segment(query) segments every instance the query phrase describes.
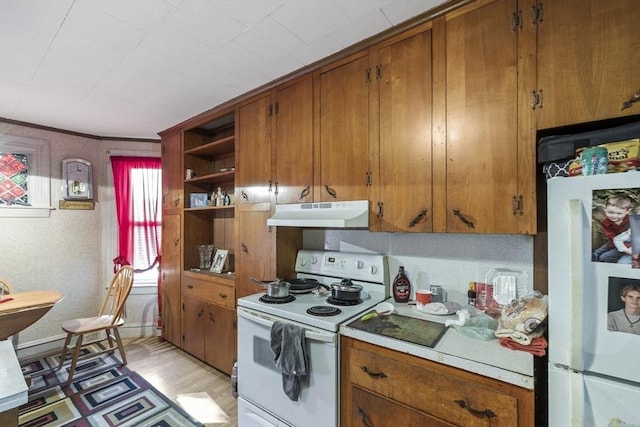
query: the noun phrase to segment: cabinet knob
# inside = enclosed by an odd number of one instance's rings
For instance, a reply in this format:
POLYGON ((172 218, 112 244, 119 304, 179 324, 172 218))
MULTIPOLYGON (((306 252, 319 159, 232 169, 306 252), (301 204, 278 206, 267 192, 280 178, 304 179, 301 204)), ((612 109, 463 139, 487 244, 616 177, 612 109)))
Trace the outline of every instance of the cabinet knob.
POLYGON ((465 216, 458 210, 457 209, 453 209, 452 211, 454 215, 460 219, 468 228, 475 228, 475 227, 474 223, 465 216))
POLYGON ((299 196, 299 200, 302 200, 309 195, 310 191, 310 187, 308 184, 302 191, 299 196))
POLYGON ((337 194, 335 190, 330 187, 328 186, 330 185, 325 184, 324 186, 326 191, 331 197, 336 198, 337 198, 337 194))
POLYGON ((380 379, 387 378, 387 375, 382 372, 383 371, 377 372, 373 372, 369 370, 366 366, 364 366, 360 368, 368 375, 372 378, 375 379, 380 379))
POLYGON ((623 102, 622 106, 621 111, 632 107, 633 104, 640 101, 640 91, 639 91, 632 95, 630 99, 624 102, 623 102))
POLYGON ((360 406, 358 406, 358 413, 362 422, 362 424, 366 427, 373 427, 373 426, 370 421, 368 416, 366 410, 360 406))
POLYGON ((464 400, 455 400, 454 402, 460 406, 461 408, 465 409, 470 413, 476 417, 485 418, 493 418, 498 416, 489 409, 479 410, 472 407, 464 400))
POLYGON ((410 228, 413 227, 419 223, 427 214, 427 210, 423 210, 409 223, 408 227, 410 228))

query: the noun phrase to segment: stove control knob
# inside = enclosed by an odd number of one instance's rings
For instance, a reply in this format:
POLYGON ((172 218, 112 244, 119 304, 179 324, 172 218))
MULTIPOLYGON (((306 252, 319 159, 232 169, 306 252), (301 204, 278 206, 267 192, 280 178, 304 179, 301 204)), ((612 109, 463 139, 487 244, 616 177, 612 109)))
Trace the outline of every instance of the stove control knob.
POLYGON ((363 261, 357 260, 355 261, 356 269, 361 270, 364 266, 364 265, 363 261))
POLYGON ((373 264, 370 268, 370 274, 374 275, 378 272, 378 268, 374 265, 373 264))
POLYGON ((311 259, 312 264, 317 264, 318 260, 317 256, 312 256, 311 259))

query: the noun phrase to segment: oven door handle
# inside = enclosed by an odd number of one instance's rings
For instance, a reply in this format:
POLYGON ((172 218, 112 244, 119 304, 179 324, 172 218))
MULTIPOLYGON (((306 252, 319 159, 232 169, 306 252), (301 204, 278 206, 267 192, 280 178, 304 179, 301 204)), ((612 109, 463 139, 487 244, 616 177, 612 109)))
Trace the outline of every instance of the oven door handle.
MULTIPOLYGON (((272 318, 259 313, 238 307, 237 311, 237 315, 242 317, 248 320, 266 327, 270 329, 275 322, 272 318)), ((305 328, 305 338, 311 340, 336 345, 337 334, 333 333, 325 333, 319 332, 305 328)))

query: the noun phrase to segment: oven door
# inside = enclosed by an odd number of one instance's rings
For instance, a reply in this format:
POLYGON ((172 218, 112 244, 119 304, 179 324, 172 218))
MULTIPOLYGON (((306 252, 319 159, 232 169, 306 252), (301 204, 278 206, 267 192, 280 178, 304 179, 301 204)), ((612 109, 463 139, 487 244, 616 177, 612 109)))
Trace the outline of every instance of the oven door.
POLYGON ((338 413, 338 355, 337 334, 282 319, 243 307, 238 307, 238 390, 239 396, 287 424, 298 427, 308 425, 311 419, 315 426, 337 427, 338 413), (282 374, 275 365, 270 343, 271 327, 275 321, 293 323, 305 329, 305 339, 308 375, 302 378, 301 391, 298 401, 291 401, 282 388, 282 374))

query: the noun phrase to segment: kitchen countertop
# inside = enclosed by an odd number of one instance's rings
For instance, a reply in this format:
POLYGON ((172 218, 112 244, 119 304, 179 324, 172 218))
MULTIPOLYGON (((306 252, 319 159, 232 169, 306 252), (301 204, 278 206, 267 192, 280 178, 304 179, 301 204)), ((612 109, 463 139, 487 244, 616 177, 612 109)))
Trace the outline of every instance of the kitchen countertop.
MULTIPOLYGON (((383 347, 402 352, 495 379, 529 389, 534 389, 534 356, 526 352, 513 350, 500 346, 498 339, 487 341, 472 338, 460 333, 453 327, 449 327, 433 348, 420 345, 350 327, 346 323, 340 326, 340 334, 383 347)), ((395 314, 422 319, 444 324, 447 319, 457 320, 459 316, 455 314, 444 316, 426 314, 405 303, 395 303, 392 298, 386 301, 395 305, 395 314)))
POLYGON ((0 412, 8 411, 28 402, 28 387, 26 383, 14 349, 10 340, 0 340, 0 359, 3 363, 0 363, 0 384, 3 384, 0 388, 0 412))

